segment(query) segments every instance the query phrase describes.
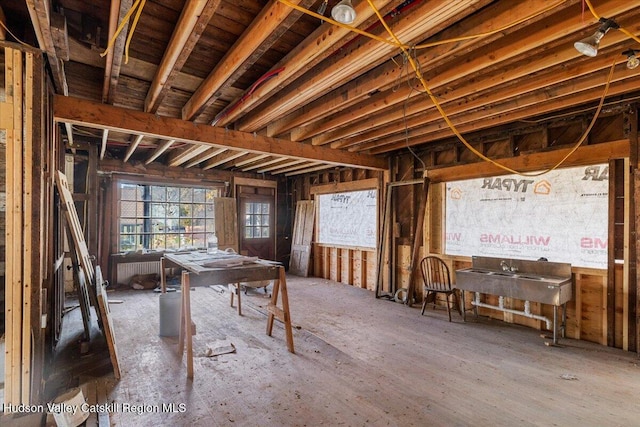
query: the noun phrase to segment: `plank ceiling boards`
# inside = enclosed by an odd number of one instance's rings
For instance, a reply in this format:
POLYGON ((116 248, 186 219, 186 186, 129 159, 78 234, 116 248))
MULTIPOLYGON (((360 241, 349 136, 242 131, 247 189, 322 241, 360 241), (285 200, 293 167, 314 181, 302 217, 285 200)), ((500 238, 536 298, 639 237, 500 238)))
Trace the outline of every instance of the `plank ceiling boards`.
MULTIPOLYGON (((640 94, 637 69, 627 69, 624 50, 640 48, 640 44, 627 34, 640 34, 640 3, 631 0, 567 0, 522 2, 489 0, 355 0, 357 16, 353 26, 338 26, 303 11, 317 11, 322 0, 200 0, 146 0, 136 23, 133 18, 115 40, 113 52, 101 57, 121 18, 136 5, 129 0, 99 0, 88 6, 79 0, 56 0, 49 9, 42 0, 7 0, 2 2, 9 29, 28 43, 42 45, 51 66, 57 94, 95 103, 86 114, 99 115, 99 103, 111 104, 125 115, 132 111, 236 131, 214 141, 216 148, 175 166, 239 171, 251 166, 251 156, 272 156, 282 164, 308 159, 307 167, 355 166, 353 154, 380 158, 380 168, 386 168, 386 159, 410 147, 423 148, 449 140, 455 135, 434 104, 434 98, 462 135, 489 129, 507 131, 549 118, 593 111, 603 94, 611 66, 616 63, 606 100, 608 106, 632 102, 640 94), (599 29, 598 17, 613 19, 625 32, 613 28, 602 38, 597 57, 584 57, 572 44, 599 29), (246 149, 250 134, 288 143, 285 150, 246 149), (430 99, 403 51, 379 20, 373 5, 384 18, 386 26, 406 49, 433 95, 430 99), (48 27, 54 14, 56 27, 48 27), (60 32, 66 23, 67 38, 60 32), (294 153, 296 145, 307 147, 294 153)), ((136 137, 142 132, 134 126, 85 121, 71 126, 70 111, 56 107, 56 117, 73 139, 104 146, 104 158, 169 165, 186 156, 200 140, 196 134, 184 139, 167 129, 157 129, 140 143, 136 137)), ((285 167, 265 171, 274 176, 297 172, 285 167)), ((326 16, 337 2, 329 0, 326 16)))

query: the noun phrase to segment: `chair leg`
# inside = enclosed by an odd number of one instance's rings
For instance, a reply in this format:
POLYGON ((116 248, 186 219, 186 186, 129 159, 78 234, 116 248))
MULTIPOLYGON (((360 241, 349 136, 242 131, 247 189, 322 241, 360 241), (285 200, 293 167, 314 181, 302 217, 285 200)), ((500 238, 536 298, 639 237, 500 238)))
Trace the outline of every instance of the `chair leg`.
POLYGON ((428 299, 429 293, 429 291, 427 291, 426 296, 425 294, 423 298, 424 298, 421 311, 421 315, 424 315, 424 313, 428 299))
POLYGON ((451 321, 451 314, 450 310, 449 293, 446 293, 445 295, 446 299, 446 303, 449 320, 450 323, 451 321))

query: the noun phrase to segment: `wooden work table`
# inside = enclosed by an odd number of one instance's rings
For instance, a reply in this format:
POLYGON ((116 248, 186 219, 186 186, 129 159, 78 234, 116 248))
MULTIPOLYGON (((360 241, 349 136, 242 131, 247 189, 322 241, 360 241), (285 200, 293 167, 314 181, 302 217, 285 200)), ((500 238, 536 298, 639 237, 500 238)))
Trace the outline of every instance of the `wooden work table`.
MULTIPOLYGON (((219 251, 215 254, 208 254, 204 252, 166 253, 161 260, 162 273, 169 263, 182 268, 181 285, 182 299, 178 351, 183 355, 186 341, 187 361, 187 377, 194 378, 193 357, 192 322, 190 308, 190 290, 192 286, 202 286, 236 284, 240 282, 248 282, 264 280, 274 280, 271 300, 267 306, 268 315, 266 334, 271 337, 274 319, 277 318, 284 323, 288 351, 294 353, 293 337, 288 300, 284 267, 276 262, 219 251), (282 298, 282 308, 277 306, 278 297, 281 291, 282 298), (197 275, 195 279, 192 284, 192 275, 197 275)), ((166 292, 166 285, 164 274, 162 274, 161 292, 166 292)))

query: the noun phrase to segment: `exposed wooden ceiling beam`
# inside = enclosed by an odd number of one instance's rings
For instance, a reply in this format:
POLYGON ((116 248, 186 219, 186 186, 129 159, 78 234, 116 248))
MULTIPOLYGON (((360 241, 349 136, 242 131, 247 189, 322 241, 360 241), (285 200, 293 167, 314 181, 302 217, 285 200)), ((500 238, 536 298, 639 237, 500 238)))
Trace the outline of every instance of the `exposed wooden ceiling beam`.
MULTIPOLYGON (((64 71, 61 60, 57 55, 53 37, 50 26, 51 18, 51 14, 49 10, 49 2, 45 0, 26 0, 27 7, 29 12, 39 46, 47 55, 57 93, 64 95, 68 95, 68 88, 64 71)), ((72 135, 69 135, 70 141, 72 141, 72 135)))
MULTIPOLYGON (((462 78, 471 84, 468 77, 488 68, 496 66, 498 57, 500 62, 506 63, 517 55, 540 47, 543 41, 551 41, 567 35, 566 27, 544 31, 549 40, 531 39, 514 42, 519 32, 512 33, 482 47, 477 48, 471 52, 461 52, 457 48, 448 53, 444 48, 450 48, 449 44, 436 47, 440 56, 434 57, 431 49, 425 49, 416 59, 420 64, 431 90, 443 92, 450 89, 449 85, 462 78), (496 53, 496 45, 504 46, 503 52, 496 53), (455 62, 461 62, 459 66, 450 66, 455 62), (464 53, 464 63, 459 58, 464 53)), ((337 114, 333 119, 317 121, 293 132, 292 139, 299 141, 318 135, 323 139, 323 133, 370 115, 374 112, 393 106, 394 112, 402 112, 409 99, 419 96, 425 90, 413 75, 413 71, 409 71, 409 76, 405 77, 407 84, 398 84, 393 88, 387 84, 382 91, 337 114)), ((517 16, 513 19, 524 19, 532 9, 528 7, 521 12, 522 16, 517 16)), ((549 24, 545 21, 528 25, 544 29, 549 24)), ((536 2, 539 12, 549 6, 545 3, 536 2)), ((561 19, 567 19, 568 15, 575 16, 574 12, 565 10, 561 19)), ((477 23, 475 15, 471 20, 472 25, 477 23)), ((497 26, 499 21, 491 21, 492 26, 497 26)), ((386 64, 382 69, 388 69, 386 64)), ((447 92, 446 99, 450 97, 447 92)), ((505 16, 499 15, 504 20, 505 16)))
POLYGON ((173 167, 178 166, 197 156, 210 148, 206 145, 194 144, 190 144, 186 149, 178 152, 171 153, 171 154, 167 163, 168 165, 173 167))
POLYGON ((300 159, 290 160, 292 159, 283 159, 284 162, 279 164, 269 166, 258 170, 257 173, 263 173, 272 171, 285 168, 291 166, 303 163, 306 163, 306 160, 300 159))
MULTIPOLYGON (((497 176, 507 174, 508 172, 489 162, 477 162, 469 164, 430 169, 424 172, 424 176, 429 178, 434 183, 446 181, 470 179, 480 176, 497 176)), ((629 140, 619 140, 610 142, 579 147, 566 161, 566 166, 592 165, 598 159, 606 158, 611 159, 621 159, 629 156, 629 140)), ((522 154, 516 157, 501 159, 500 163, 512 169, 524 172, 540 171, 554 166, 566 156, 571 148, 560 148, 550 151, 526 154, 522 154)))
POLYGON ((151 163, 161 155, 176 142, 175 141, 174 138, 170 140, 164 141, 163 143, 159 145, 153 153, 149 156, 145 162, 147 165, 151 163))
POLYGON ((102 131, 102 136, 100 153, 99 156, 100 160, 103 160, 106 152, 106 149, 108 140, 108 136, 109 132, 107 128, 102 131))
POLYGON ((369 169, 384 170, 388 167, 385 158, 334 150, 327 147, 317 147, 263 136, 256 134, 224 129, 138 111, 134 111, 71 97, 55 96, 54 101, 54 117, 55 121, 81 125, 94 128, 116 130, 121 132, 136 133, 161 139, 173 139, 186 142, 227 148, 261 154, 267 154, 286 157, 320 161, 332 164, 369 169))
POLYGON ((246 155, 248 153, 245 151, 239 151, 237 152, 230 151, 223 153, 208 161, 203 165, 202 169, 207 170, 223 164, 233 160, 239 157, 246 155))
MULTIPOLYGON (((103 90, 102 98, 104 103, 113 104, 115 98, 116 90, 122 66, 123 56, 128 29, 128 22, 126 22, 107 54, 104 73, 103 90)), ((113 37, 119 24, 132 6, 133 0, 112 0, 109 21, 109 41, 113 37)))
MULTIPOLYGON (((572 10, 565 10, 555 15, 551 25, 546 21, 536 25, 533 29, 529 27, 518 35, 514 34, 509 38, 479 50, 465 59, 464 66, 430 70, 426 76, 432 90, 438 98, 453 105, 460 100, 467 98, 482 90, 504 84, 506 81, 524 78, 525 84, 538 83, 540 88, 550 85, 560 76, 568 75, 565 64, 559 72, 551 73, 548 79, 537 76, 535 80, 527 78, 530 73, 547 69, 575 58, 582 58, 572 46, 571 40, 584 26, 582 19, 572 10), (534 59, 526 62, 526 71, 522 62, 503 67, 508 71, 497 74, 493 72, 497 65, 494 55, 507 61, 515 59, 514 54, 524 54, 545 48, 543 55, 532 55, 534 59), (549 48, 545 43, 562 43, 562 47, 549 48), (472 80, 464 80, 467 75, 477 76, 472 80), (483 70, 488 74, 485 78, 480 74, 483 70), (455 81, 464 83, 452 87, 455 81)), ((313 144, 340 141, 331 146, 335 148, 351 145, 351 141, 341 141, 345 138, 364 132, 373 136, 374 129, 386 126, 389 121, 397 120, 397 126, 405 126, 404 116, 435 108, 430 100, 407 103, 412 90, 404 85, 394 92, 390 91, 376 95, 370 99, 343 112, 339 117, 312 125, 313 131, 305 134, 319 134, 313 138, 313 144)), ((626 39, 622 32, 610 32, 602 44, 602 48, 626 39)), ((623 12, 630 7, 619 2, 611 1, 603 5, 614 8, 605 10, 618 14, 623 12)), ((583 66, 577 68, 578 72, 588 72, 584 68, 596 63, 592 60, 583 66)), ((521 90, 518 86, 509 96, 513 96, 521 90)), ((362 135, 352 137, 359 141, 362 135)), ((572 66, 571 73, 577 72, 572 66)), ((494 96, 489 92, 488 97, 494 96)))
POLYGON ((188 0, 180 16, 166 50, 149 89, 145 101, 145 111, 155 113, 167 92, 188 58, 211 18, 220 5, 221 0, 188 0))
POLYGON ((226 148, 209 148, 208 150, 196 156, 183 167, 189 168, 199 164, 226 151, 226 148))
MULTIPOLYGON (((592 77, 602 69, 607 69, 611 66, 612 56, 602 54, 584 61, 571 67, 571 72, 553 69, 547 60, 541 59, 533 61, 528 66, 520 65, 504 73, 493 73, 485 78, 480 77, 471 84, 461 86, 447 92, 447 101, 441 104, 444 110, 450 116, 486 106, 487 104, 501 102, 519 94, 546 88, 550 89, 583 76, 592 77), (549 69, 531 78, 526 75, 528 67, 535 71, 549 69), (498 85, 503 79, 505 84, 498 85)), ((409 104, 400 115, 393 111, 384 111, 361 122, 354 122, 354 129, 370 130, 348 139, 344 139, 331 144, 331 148, 342 148, 374 141, 384 143, 385 138, 393 138, 394 134, 404 133, 406 128, 411 129, 411 135, 419 131, 419 127, 431 122, 440 122, 441 116, 429 99, 409 104), (371 119, 385 126, 371 126, 371 119)), ((562 57, 577 51, 571 46, 566 53, 550 51, 548 57, 562 57)), ((329 135, 330 140, 340 136, 342 129, 329 135)), ((597 85, 602 84, 602 76, 592 82, 597 85)), ((323 140, 323 136, 319 134, 318 139, 323 140)))
POLYGON ((269 155, 267 154, 261 154, 257 155, 252 155, 250 156, 246 159, 239 161, 235 163, 234 164, 235 167, 240 167, 244 166, 248 164, 257 162, 265 158, 269 157, 269 155))
MULTIPOLYGON (((197 117, 216 97, 216 93, 220 93, 221 88, 240 67, 248 67, 254 62, 248 60, 264 42, 268 40, 272 43, 299 17, 300 13, 277 1, 272 1, 267 4, 253 21, 247 30, 241 35, 233 46, 225 55, 187 102, 182 110, 182 119, 191 120, 197 117)), ((311 5, 312 1, 307 0, 291 0, 295 4, 311 5)))
MULTIPOLYGON (((243 131, 256 131, 279 117, 284 115, 297 108, 299 104, 312 100, 335 87, 345 83, 353 77, 371 69, 376 65, 398 52, 398 48, 390 44, 381 43, 376 40, 368 40, 348 55, 340 56, 334 61, 319 68, 311 78, 307 78, 302 82, 297 82, 295 88, 295 96, 278 96, 277 100, 272 100, 267 109, 259 109, 252 112, 240 121, 236 128, 243 131)), ((397 37, 401 42, 408 45, 423 40, 428 35, 441 30, 440 26, 449 20, 462 14, 469 14, 477 9, 476 3, 487 4, 486 0, 440 0, 436 1, 423 2, 414 7, 414 11, 390 26, 397 37), (430 15, 430 19, 423 18, 430 15)), ((260 96, 253 92, 252 99, 260 96)), ((271 83, 267 82, 259 90, 271 83)))
MULTIPOLYGON (((267 81, 253 91, 252 96, 235 109, 231 105, 220 114, 221 118, 217 124, 223 126, 229 123, 260 101, 265 99, 274 94, 276 89, 288 83, 298 71, 307 67, 309 63, 319 56, 328 51, 344 37, 349 35, 348 29, 328 24, 324 24, 270 70, 272 72, 283 67, 277 78, 267 81)), ((352 26, 357 27, 375 14, 372 8, 364 1, 355 6, 357 16, 352 26)), ((374 5, 379 9, 383 8, 391 0, 373 0, 374 5)), ((188 118, 187 114, 183 110, 183 117, 188 118)), ((193 107, 188 111, 196 111, 193 107)))
POLYGON ((254 170, 272 164, 279 162, 283 160, 281 157, 273 157, 269 158, 268 156, 268 160, 262 161, 256 163, 243 168, 242 169, 243 172, 254 170))
MULTIPOLYGON (((533 116, 551 113, 559 110, 561 106, 565 108, 571 105, 580 105, 594 100, 603 93, 604 81, 602 86, 576 93, 571 92, 560 101, 555 97, 550 97, 544 100, 546 96, 542 94, 532 95, 538 97, 538 101, 532 106, 530 102, 526 102, 524 107, 513 109, 516 100, 497 106, 493 106, 485 111, 476 111, 473 115, 473 121, 456 126, 462 134, 492 127, 533 116), (503 108, 507 110, 504 114, 500 114, 503 108)), ((401 142, 389 144, 368 151, 372 153, 384 153, 394 150, 423 143, 427 139, 433 140, 451 136, 451 131, 447 128, 433 132, 427 136, 424 135, 401 142)), ((637 89, 637 83, 630 79, 612 83, 607 94, 613 96, 637 89)), ((461 121, 472 113, 465 113, 453 122, 461 121)), ((367 149, 363 147, 351 147, 358 150, 367 149)))
POLYGON ((329 165, 319 165, 321 166, 317 166, 298 170, 286 173, 285 176, 292 176, 297 175, 314 172, 327 169, 333 167, 329 165))
POLYGON ((316 162, 304 162, 306 163, 292 165, 292 166, 281 168, 276 169, 270 172, 272 174, 281 174, 290 172, 302 169, 307 169, 321 165, 320 163, 316 162))
POLYGON ((129 160, 131 156, 135 151, 140 143, 144 137, 144 135, 137 135, 131 143, 128 148, 123 159, 124 164, 125 163, 129 160))
MULTIPOLYGON (((305 126, 321 117, 338 111, 361 100, 368 98, 376 91, 385 90, 395 86, 404 73, 409 70, 400 66, 393 61, 387 61, 375 69, 324 95, 306 106, 272 122, 267 127, 269 136, 279 136, 286 132, 298 127, 305 126)), ((484 9, 464 20, 457 25, 448 28, 428 40, 430 43, 484 33, 499 27, 510 20, 516 20, 531 16, 548 5, 546 3, 538 2, 528 2, 510 3, 504 2, 495 5, 495 7, 484 9)), ((504 37, 504 32, 490 36, 481 37, 452 44, 448 43, 437 45, 425 50, 416 52, 417 56, 416 60, 424 67, 433 67, 439 62, 454 55, 463 55, 478 43, 488 43, 499 37, 504 37)))

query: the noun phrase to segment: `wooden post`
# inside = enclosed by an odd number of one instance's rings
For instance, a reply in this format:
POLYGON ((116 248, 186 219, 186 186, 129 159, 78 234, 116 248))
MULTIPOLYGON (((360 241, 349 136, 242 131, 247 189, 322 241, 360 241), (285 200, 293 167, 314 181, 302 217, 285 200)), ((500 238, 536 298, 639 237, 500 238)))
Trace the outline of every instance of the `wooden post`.
POLYGON ((423 189, 421 202, 419 208, 414 237, 411 264, 410 266, 411 272, 410 280, 408 288, 406 304, 411 308, 414 298, 415 300, 415 284, 418 268, 421 242, 422 242, 424 219, 430 181, 429 178, 425 177, 423 183, 423 189))

